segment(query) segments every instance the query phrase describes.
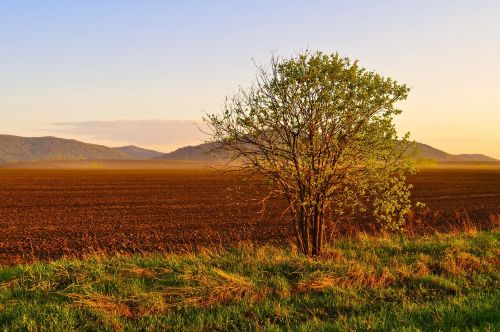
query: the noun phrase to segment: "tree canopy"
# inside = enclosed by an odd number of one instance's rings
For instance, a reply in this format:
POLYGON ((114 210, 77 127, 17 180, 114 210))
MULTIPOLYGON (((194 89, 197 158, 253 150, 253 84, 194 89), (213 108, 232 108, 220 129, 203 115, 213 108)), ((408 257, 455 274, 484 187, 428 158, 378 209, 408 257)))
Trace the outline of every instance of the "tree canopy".
POLYGON ((408 135, 398 137, 393 121, 394 116, 402 113, 395 104, 407 97, 409 90, 407 86, 359 66, 358 62, 336 54, 330 54, 306 52, 291 58, 273 57, 268 66, 258 66, 257 78, 249 88, 242 88, 233 96, 227 98, 221 113, 207 115, 205 120, 211 129, 211 139, 219 150, 228 152, 234 160, 238 160, 240 169, 264 176, 275 184, 273 192, 287 198, 289 215, 293 218, 298 247, 307 255, 320 255, 327 210, 334 219, 327 222, 341 221, 346 215, 358 213, 369 213, 386 228, 396 229, 403 223, 410 206, 409 193, 410 186, 405 182, 405 174, 413 171, 413 164, 406 151, 409 147, 408 135))

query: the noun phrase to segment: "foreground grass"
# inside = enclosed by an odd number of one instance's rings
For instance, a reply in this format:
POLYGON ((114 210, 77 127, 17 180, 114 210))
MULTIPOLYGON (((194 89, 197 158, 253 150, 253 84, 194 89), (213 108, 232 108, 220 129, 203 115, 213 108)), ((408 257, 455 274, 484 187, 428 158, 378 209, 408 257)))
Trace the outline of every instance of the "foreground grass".
POLYGON ((341 240, 328 249, 321 259, 307 259, 291 251, 268 246, 243 245, 232 250, 206 251, 194 254, 133 257, 91 257, 85 260, 62 260, 25 266, 0 267, 0 326, 5 330, 57 331, 80 330, 197 330, 361 330, 440 330, 461 329, 500 330, 499 244, 500 232, 492 231, 467 234, 440 235, 412 240, 361 236, 355 240, 341 240))

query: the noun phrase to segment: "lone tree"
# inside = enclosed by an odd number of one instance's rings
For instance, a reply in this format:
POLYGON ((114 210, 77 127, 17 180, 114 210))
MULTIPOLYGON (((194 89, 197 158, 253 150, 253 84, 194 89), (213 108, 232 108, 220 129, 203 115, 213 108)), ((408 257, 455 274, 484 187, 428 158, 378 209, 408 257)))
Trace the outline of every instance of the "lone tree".
POLYGON ((211 131, 211 140, 219 151, 227 153, 238 162, 238 168, 270 179, 274 185, 272 192, 284 196, 289 204, 288 209, 293 220, 298 248, 306 255, 315 256, 321 253, 326 216, 333 216, 334 222, 354 213, 369 213, 386 228, 397 229, 403 224, 405 215, 410 209, 409 191, 410 185, 405 184, 405 173, 413 171, 413 164, 406 151, 410 144, 407 133, 403 138, 398 138, 393 122, 393 116, 402 112, 395 107, 395 102, 406 99, 409 89, 405 86, 359 66, 357 61, 352 61, 337 54, 305 53, 293 58, 272 57, 270 65, 258 67, 257 79, 249 89, 241 89, 233 96, 227 98, 220 114, 208 114, 205 119, 211 131))

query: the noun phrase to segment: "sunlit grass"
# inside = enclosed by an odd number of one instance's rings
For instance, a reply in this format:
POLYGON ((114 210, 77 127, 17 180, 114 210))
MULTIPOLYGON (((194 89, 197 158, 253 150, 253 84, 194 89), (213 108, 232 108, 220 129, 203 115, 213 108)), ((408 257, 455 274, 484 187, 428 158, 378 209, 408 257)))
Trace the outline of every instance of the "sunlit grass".
POLYGON ((312 259, 301 256, 291 249, 243 244, 231 250, 208 250, 180 255, 124 256, 109 257, 96 255, 82 260, 65 259, 52 262, 0 268, 0 325, 7 330, 149 330, 340 330, 367 329, 432 330, 465 329, 498 330, 500 326, 499 249, 500 232, 496 231, 439 235, 413 239, 363 236, 353 239, 341 239, 326 249, 322 258, 312 259))

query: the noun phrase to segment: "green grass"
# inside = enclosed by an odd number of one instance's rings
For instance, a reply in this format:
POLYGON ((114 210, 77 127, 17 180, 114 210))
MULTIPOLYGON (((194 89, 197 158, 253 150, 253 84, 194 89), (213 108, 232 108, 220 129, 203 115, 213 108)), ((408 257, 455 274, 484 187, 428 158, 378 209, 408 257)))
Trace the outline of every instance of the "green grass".
POLYGON ((445 235, 414 239, 361 236, 354 240, 340 240, 326 250, 324 257, 315 260, 302 257, 291 250, 267 246, 242 245, 230 250, 211 250, 181 255, 125 256, 107 257, 94 256, 83 260, 61 260, 14 267, 0 267, 0 325, 4 331, 133 330, 185 330, 194 331, 233 330, 294 331, 398 330, 405 331, 428 330, 500 330, 499 243, 500 235, 498 231, 445 235))

